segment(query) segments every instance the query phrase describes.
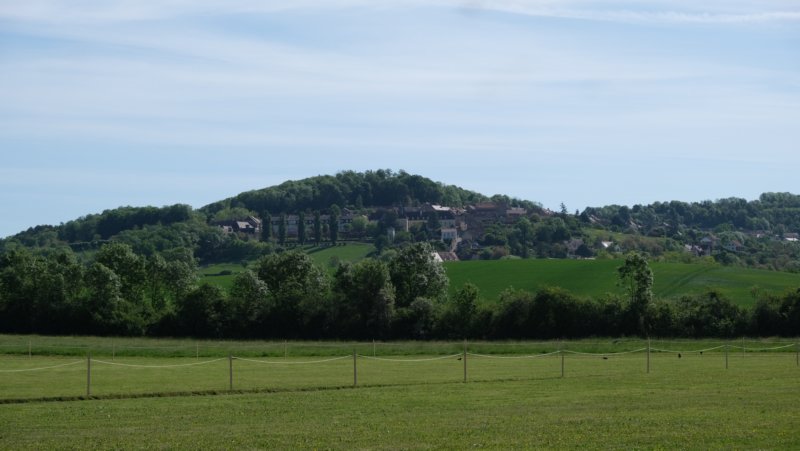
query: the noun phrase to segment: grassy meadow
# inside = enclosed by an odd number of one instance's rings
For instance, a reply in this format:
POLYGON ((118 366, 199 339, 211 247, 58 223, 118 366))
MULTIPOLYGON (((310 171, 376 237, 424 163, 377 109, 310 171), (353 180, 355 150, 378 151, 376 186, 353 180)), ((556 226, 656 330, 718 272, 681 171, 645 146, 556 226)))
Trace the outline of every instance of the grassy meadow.
MULTIPOLYGON (((480 288, 482 299, 495 300, 503 290, 510 287, 532 291, 545 287, 562 287, 579 296, 598 297, 608 293, 621 293, 617 284, 617 269, 623 262, 616 260, 502 260, 491 261, 445 262, 452 290, 457 289, 467 282, 472 282, 480 288)), ((661 298, 676 298, 686 294, 699 293, 714 287, 737 304, 743 306, 751 305, 754 301, 752 290, 755 286, 762 292, 781 293, 788 289, 797 289, 800 285, 800 275, 788 273, 713 265, 655 262, 650 264, 654 274, 654 295, 661 298)))
MULTIPOLYGON (((617 269, 623 262, 618 260, 550 260, 530 259, 524 260, 446 262, 445 266, 450 282, 452 292, 468 281, 478 286, 484 301, 494 302, 502 291, 510 287, 532 291, 545 287, 561 287, 579 296, 599 297, 609 293, 621 293, 617 283, 617 269)), ((786 290, 800 288, 800 275, 790 273, 695 263, 664 263, 654 262, 650 264, 655 276, 654 292, 657 297, 675 299, 683 295, 701 293, 710 288, 716 289, 740 306, 752 305, 754 300, 753 292, 781 294, 786 290)), ((356 262, 368 256, 374 249, 373 245, 360 243, 348 243, 342 246, 328 247, 302 246, 320 267, 332 272, 339 261, 356 262)), ((229 263, 212 265, 201 268, 201 280, 228 289, 236 274, 255 263, 243 264, 229 263)))
MULTIPOLYGON (((104 356, 92 361, 91 393, 100 399, 77 400, 86 390, 86 357, 6 354, 0 360, 0 432, 0 449, 126 448, 431 449, 590 448, 733 449, 790 449, 800 447, 800 436, 796 432, 800 415, 800 372, 794 352, 730 352, 726 369, 724 352, 652 353, 649 375, 646 370, 646 353, 596 355, 566 354, 562 379, 562 357, 540 352, 559 348, 588 349, 598 346, 634 350, 641 342, 586 342, 516 343, 475 344, 467 359, 468 383, 464 383, 464 361, 458 359, 458 344, 434 344, 423 355, 382 355, 380 346, 362 342, 357 363, 358 386, 354 388, 353 356, 343 352, 339 361, 323 356, 241 358, 233 360, 233 392, 229 392, 230 364, 227 358, 104 356), (14 402, 10 399, 74 396, 76 400, 14 402), (71 364, 48 370, 12 373, 8 371, 71 364), (513 351, 528 345, 535 355, 515 355, 513 351)), ((696 350, 713 346, 713 341, 654 342, 653 347, 696 350)), ((777 344, 762 341, 745 343, 755 349, 777 344)), ((414 343, 401 343, 401 349, 414 349, 414 343)))
MULTIPOLYGON (((323 246, 319 247, 312 245, 298 246, 297 248, 308 253, 318 266, 330 272, 334 271, 337 264, 341 261, 358 262, 376 249, 370 244, 348 242, 338 246, 323 246)), ((242 263, 223 263, 204 266, 200 268, 201 282, 206 282, 220 287, 227 290, 232 286, 235 276, 247 268, 255 270, 255 261, 246 261, 242 263)))

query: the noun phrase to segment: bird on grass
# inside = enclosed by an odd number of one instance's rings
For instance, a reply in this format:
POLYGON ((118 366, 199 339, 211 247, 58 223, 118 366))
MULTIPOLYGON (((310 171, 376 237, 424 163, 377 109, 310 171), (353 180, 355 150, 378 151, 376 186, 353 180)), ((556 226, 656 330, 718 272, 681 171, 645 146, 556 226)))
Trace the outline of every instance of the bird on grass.
POLYGON ((608 357, 607 356, 603 356, 602 359, 604 360, 608 360, 608 357))
POLYGON ((677 355, 679 359, 682 357, 681 353, 678 353, 677 355))

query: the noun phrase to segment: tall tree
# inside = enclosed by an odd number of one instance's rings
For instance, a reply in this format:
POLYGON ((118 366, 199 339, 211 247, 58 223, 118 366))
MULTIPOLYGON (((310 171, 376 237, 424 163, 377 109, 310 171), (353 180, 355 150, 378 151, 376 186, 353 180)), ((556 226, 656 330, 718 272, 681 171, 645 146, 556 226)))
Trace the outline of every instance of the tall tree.
POLYGON ((645 323, 645 313, 652 300, 652 289, 654 280, 653 273, 645 257, 638 253, 632 253, 627 256, 623 265, 618 268, 619 283, 627 292, 629 301, 628 310, 632 320, 636 322, 640 333, 647 334, 648 328, 645 323))
POLYGON ((265 212, 262 216, 262 231, 261 240, 264 242, 270 242, 272 237, 272 218, 269 212, 265 210, 265 212))
POLYGON ((319 246, 322 240, 322 224, 320 212, 318 210, 314 212, 314 238, 317 246, 319 246))
POLYGON ((280 244, 283 245, 286 243, 287 236, 287 232, 286 215, 282 213, 280 216, 278 232, 278 239, 280 244))
POLYGON ((305 213, 301 211, 298 216, 298 221, 297 225, 298 229, 298 241, 301 245, 306 243, 306 232, 305 217, 305 213))
POLYGON ((310 330, 307 326, 316 320, 324 309, 328 291, 328 281, 325 273, 316 266, 310 256, 304 252, 291 251, 265 256, 258 264, 258 277, 265 282, 273 301, 272 309, 264 324, 271 336, 294 337, 305 336, 312 336, 320 330, 310 330))
POLYGON ((331 212, 329 220, 329 228, 330 242, 334 245, 338 242, 339 226, 339 220, 340 210, 338 206, 334 204, 331 207, 331 212))
POLYGON ((408 307, 418 298, 424 298, 434 301, 441 301, 445 299, 449 282, 443 266, 435 261, 433 256, 434 250, 428 243, 415 243, 400 250, 390 264, 390 273, 392 282, 396 290, 396 302, 399 307, 408 307))
POLYGON ((346 263, 339 266, 334 277, 334 299, 336 303, 335 320, 341 334, 356 338, 386 338, 389 334, 389 328, 394 315, 394 289, 391 282, 387 265, 381 261, 370 259, 365 259, 354 265, 346 263))
POLYGON ((477 286, 467 281, 451 298, 452 307, 455 318, 455 332, 462 337, 466 338, 471 332, 474 319, 477 309, 477 303, 479 296, 479 290, 477 286))

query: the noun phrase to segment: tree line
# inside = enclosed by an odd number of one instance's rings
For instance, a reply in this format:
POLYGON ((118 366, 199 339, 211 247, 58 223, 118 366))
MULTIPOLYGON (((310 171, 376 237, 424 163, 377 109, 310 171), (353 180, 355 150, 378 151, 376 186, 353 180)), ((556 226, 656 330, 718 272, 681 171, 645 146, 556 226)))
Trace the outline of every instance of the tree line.
POLYGON ((652 275, 643 256, 631 255, 620 268, 619 279, 623 294, 594 299, 581 298, 559 288, 545 288, 534 293, 508 289, 495 301, 482 300, 478 288, 469 283, 451 293, 443 267, 434 261, 430 246, 425 243, 410 244, 381 258, 369 258, 356 263, 341 263, 331 275, 317 266, 307 254, 295 251, 266 254, 253 267, 237 274, 229 290, 198 282, 195 260, 189 252, 148 255, 137 254, 130 245, 114 242, 101 246, 92 262, 82 263, 71 253, 34 254, 22 249, 0 255, 0 332, 9 333, 176 336, 231 338, 354 339, 544 339, 598 336, 727 337, 742 335, 795 335, 800 328, 800 289, 780 296, 762 296, 753 309, 740 308, 714 291, 670 301, 652 299, 652 275))

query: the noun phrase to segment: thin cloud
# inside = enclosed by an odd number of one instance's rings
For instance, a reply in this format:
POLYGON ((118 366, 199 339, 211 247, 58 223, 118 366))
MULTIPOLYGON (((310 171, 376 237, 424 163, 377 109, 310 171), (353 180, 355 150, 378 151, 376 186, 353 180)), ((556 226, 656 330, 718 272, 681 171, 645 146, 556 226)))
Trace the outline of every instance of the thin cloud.
POLYGON ((152 21, 195 15, 217 15, 268 14, 299 10, 323 11, 350 8, 374 9, 451 8, 467 11, 492 11, 532 16, 607 22, 671 24, 751 24, 800 21, 800 12, 795 1, 710 1, 706 2, 686 1, 636 1, 608 2, 592 0, 349 0, 309 0, 275 1, 253 0, 122 0, 113 1, 99 0, 82 2, 78 5, 58 0, 28 0, 24 1, 2 0, 0 4, 0 18, 23 21, 66 24, 70 23, 81 24, 152 21))

